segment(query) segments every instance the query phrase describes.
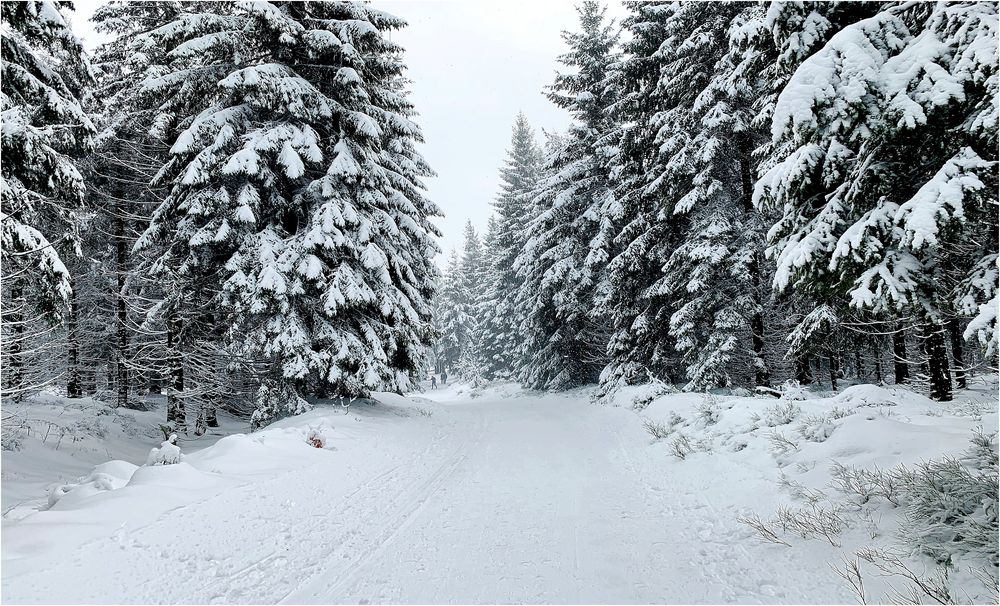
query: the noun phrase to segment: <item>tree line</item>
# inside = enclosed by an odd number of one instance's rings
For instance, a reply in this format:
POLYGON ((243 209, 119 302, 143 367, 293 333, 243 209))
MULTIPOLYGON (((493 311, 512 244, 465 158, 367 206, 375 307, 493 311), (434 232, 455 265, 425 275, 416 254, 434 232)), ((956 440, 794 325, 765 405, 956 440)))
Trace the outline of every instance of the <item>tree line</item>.
POLYGON ((435 356, 440 366, 458 369, 468 380, 514 379, 534 388, 559 390, 599 382, 605 393, 620 385, 657 380, 696 390, 724 387, 769 388, 782 380, 837 385, 840 379, 917 384, 943 402, 977 370, 995 371, 998 268, 997 9, 996 3, 736 2, 625 2, 628 14, 618 28, 597 2, 585 1, 578 8, 579 28, 562 34, 569 50, 559 58, 563 68, 544 94, 573 117, 567 132, 550 134, 542 147, 522 114, 514 127, 495 211, 482 242, 470 223, 461 256, 453 252, 437 304, 435 356))
POLYGON ((426 197, 423 179, 434 174, 415 146, 423 139, 408 96, 402 50, 390 37, 406 22, 361 2, 114 2, 96 10, 93 24, 111 40, 88 57, 66 20, 70 2, 33 0, 2 3, 2 208, 3 398, 17 400, 50 386, 72 397, 95 396, 123 407, 142 407, 149 392, 166 394, 168 420, 175 430, 201 433, 215 424, 218 407, 252 417, 254 426, 305 408, 307 395, 354 399, 376 390, 408 391, 423 368, 432 337, 431 299, 439 273, 435 265, 438 207, 426 197))

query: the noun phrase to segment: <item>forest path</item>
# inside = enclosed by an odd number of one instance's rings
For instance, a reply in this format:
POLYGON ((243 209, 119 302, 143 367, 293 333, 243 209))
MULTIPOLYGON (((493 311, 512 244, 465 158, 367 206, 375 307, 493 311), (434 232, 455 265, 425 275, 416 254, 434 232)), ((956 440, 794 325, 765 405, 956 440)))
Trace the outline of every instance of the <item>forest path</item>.
MULTIPOLYGON (((732 488, 746 487, 706 470, 677 478, 677 462, 664 458, 664 449, 650 450, 651 439, 633 412, 590 404, 578 394, 530 396, 490 401, 455 401, 447 409, 451 423, 425 456, 434 463, 414 461, 371 484, 353 497, 374 504, 353 526, 351 540, 282 601, 289 603, 694 603, 806 601, 817 580, 805 573, 783 590, 777 577, 796 567, 790 556, 762 544, 738 521, 736 507, 723 502, 718 510, 709 503, 732 488)), ((774 486, 759 479, 757 485, 772 493, 774 486)))
POLYGON ((206 488, 194 470, 155 468, 176 476, 176 492, 141 493, 142 485, 97 496, 107 500, 79 510, 42 512, 4 529, 4 602, 313 603, 751 603, 804 602, 851 596, 795 561, 795 552, 759 542, 736 518, 742 510, 772 503, 775 479, 724 458, 677 462, 642 430, 640 418, 629 410, 592 405, 583 393, 435 402, 430 416, 360 416, 345 427, 335 452, 319 451, 285 471, 233 480, 226 470, 233 465, 218 448, 236 448, 242 441, 189 456, 192 466, 224 475, 206 488), (33 546, 32 527, 68 537, 63 547, 33 546), (86 540, 73 538, 78 526, 97 529, 86 540), (150 507, 143 515, 135 514, 137 497, 150 507))

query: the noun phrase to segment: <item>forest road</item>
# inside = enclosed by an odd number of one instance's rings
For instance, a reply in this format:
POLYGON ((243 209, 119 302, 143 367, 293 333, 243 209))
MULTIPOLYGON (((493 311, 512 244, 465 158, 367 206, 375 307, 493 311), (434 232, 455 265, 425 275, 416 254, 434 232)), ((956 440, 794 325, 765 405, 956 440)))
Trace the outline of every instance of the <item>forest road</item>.
POLYGON ((431 449, 351 497, 373 504, 362 513, 339 557, 330 558, 282 601, 289 603, 736 603, 798 602, 807 600, 816 575, 806 575, 785 589, 777 579, 795 567, 787 553, 776 557, 748 552, 744 545, 765 549, 746 527, 738 523, 735 506, 713 507, 713 491, 726 491, 726 478, 675 473, 679 464, 662 448, 650 449, 651 440, 633 411, 591 404, 579 396, 545 395, 489 401, 454 402, 447 407, 448 424, 431 449))
MULTIPOLYGON (((751 603, 810 602, 820 596, 850 601, 850 594, 796 560, 795 551, 761 543, 750 529, 735 520, 748 506, 773 507, 775 480, 732 465, 732 458, 707 456, 678 462, 663 443, 654 444, 634 411, 590 404, 585 393, 439 401, 421 417, 368 416, 339 422, 344 432, 335 451, 321 452, 284 472, 245 476, 240 484, 226 478, 138 521, 134 514, 137 498, 160 498, 126 490, 77 512, 42 512, 25 520, 51 530, 53 521, 79 526, 84 518, 113 531, 33 557, 26 547, 5 555, 4 594, 5 602, 95 603, 751 603)), ((29 528, 21 522, 12 529, 18 545, 30 545, 29 528)), ((251 436, 238 439, 231 447, 267 449, 251 436)), ((165 470, 178 476, 178 495, 190 486, 184 469, 165 470)), ((188 457, 211 472, 214 458, 188 457)))

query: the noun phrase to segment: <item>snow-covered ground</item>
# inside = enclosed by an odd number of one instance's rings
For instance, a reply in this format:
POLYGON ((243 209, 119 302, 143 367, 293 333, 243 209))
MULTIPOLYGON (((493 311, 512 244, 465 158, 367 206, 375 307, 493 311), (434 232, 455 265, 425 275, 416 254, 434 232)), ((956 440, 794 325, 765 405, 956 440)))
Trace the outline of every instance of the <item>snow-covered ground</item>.
MULTIPOLYGON (((26 403, 3 402, 4 428, 4 444, 12 440, 14 448, 2 450, 2 511, 5 522, 31 514, 47 504, 49 492, 55 487, 90 473, 94 466, 112 460, 124 460, 142 464, 151 448, 164 440, 159 425, 165 421, 165 398, 161 395, 150 395, 147 402, 155 409, 147 411, 115 409, 102 402, 89 398, 69 399, 43 394, 26 403)), ((186 451, 199 450, 213 444, 225 435, 249 430, 249 424, 220 411, 219 416, 220 427, 211 429, 203 436, 181 436, 181 447, 186 451)))
MULTIPOLYGON (((5 603, 382 603, 853 603, 856 593, 832 568, 864 544, 892 545, 898 515, 888 502, 837 510, 846 522, 835 542, 779 534, 787 545, 767 542, 744 520, 756 514, 765 520, 781 507, 800 505, 808 490, 823 490, 832 501, 840 499, 830 487, 832 462, 859 466, 909 464, 966 449, 974 427, 996 430, 996 382, 978 383, 951 405, 937 404, 907 391, 864 386, 797 401, 684 394, 651 395, 648 387, 622 391, 607 405, 592 404, 590 391, 538 395, 510 385, 478 390, 452 385, 409 398, 379 393, 377 404, 321 407, 253 434, 224 437, 206 448, 182 442, 183 461, 177 465, 137 467, 162 436, 107 430, 89 461, 126 459, 79 472, 52 458, 53 473, 86 476, 47 510, 32 512, 22 507, 4 519, 2 547, 2 598, 5 603), (878 533, 861 521, 864 510, 879 516, 878 533)), ((25 438, 21 452, 4 452, 4 507, 36 490, 34 506, 45 508, 41 467, 54 456, 50 439, 25 438)), ((866 580, 869 601, 879 601, 888 590, 885 579, 866 580)), ((986 599, 971 576, 957 580, 973 602, 986 599)))

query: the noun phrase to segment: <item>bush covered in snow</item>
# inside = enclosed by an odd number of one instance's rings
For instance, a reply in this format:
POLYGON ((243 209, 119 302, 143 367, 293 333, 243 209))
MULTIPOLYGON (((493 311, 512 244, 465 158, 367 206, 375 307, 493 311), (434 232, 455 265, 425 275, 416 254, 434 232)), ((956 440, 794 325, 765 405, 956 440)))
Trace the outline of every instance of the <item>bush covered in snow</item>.
POLYGON ((788 534, 824 541, 835 547, 845 546, 842 536, 850 528, 866 528, 870 541, 882 536, 895 536, 895 543, 889 546, 864 546, 834 570, 853 586, 860 600, 867 600, 865 581, 868 567, 886 581, 890 598, 897 603, 922 603, 926 600, 946 604, 959 602, 951 576, 962 574, 978 579, 989 593, 996 587, 998 554, 998 479, 997 434, 974 433, 971 446, 961 458, 947 456, 912 466, 899 466, 891 469, 851 466, 835 462, 830 470, 832 493, 809 489, 783 476, 782 485, 794 496, 807 502, 803 507, 781 507, 773 519, 765 520, 754 514, 741 517, 740 521, 754 529, 762 540, 792 547, 788 534), (875 513, 884 505, 901 509, 897 531, 888 533, 881 527, 882 513, 875 513), (919 556, 927 558, 930 569, 913 561, 919 556))
POLYGON ((706 393, 705 400, 697 407, 698 417, 706 426, 712 425, 718 422, 720 413, 720 406, 718 398, 706 393))
POLYGON ((955 555, 968 555, 994 563, 998 561, 998 495, 997 432, 987 435, 977 434, 963 462, 950 457, 921 464, 912 469, 901 468, 897 473, 906 516, 900 536, 922 553, 941 563, 949 562, 955 555))
POLYGON ((662 439, 668 437, 673 431, 673 426, 649 419, 643 419, 643 428, 655 439, 662 439))
POLYGON ((827 415, 808 415, 802 418, 800 425, 797 426, 796 431, 806 440, 813 442, 822 442, 829 438, 832 434, 836 427, 831 416, 827 415))
POLYGON ((807 389, 797 381, 793 380, 787 380, 782 386, 780 390, 780 395, 782 400, 797 401, 805 400, 807 397, 807 389))
POLYGON ((160 447, 151 449, 145 464, 148 466, 163 465, 167 465, 179 463, 182 457, 180 449, 176 444, 177 440, 177 434, 171 434, 168 439, 162 442, 160 447))
POLYGON ((785 402, 772 405, 766 408, 762 415, 755 415, 754 422, 761 422, 768 427, 774 427, 790 424, 801 411, 799 406, 790 402, 785 402))

